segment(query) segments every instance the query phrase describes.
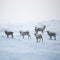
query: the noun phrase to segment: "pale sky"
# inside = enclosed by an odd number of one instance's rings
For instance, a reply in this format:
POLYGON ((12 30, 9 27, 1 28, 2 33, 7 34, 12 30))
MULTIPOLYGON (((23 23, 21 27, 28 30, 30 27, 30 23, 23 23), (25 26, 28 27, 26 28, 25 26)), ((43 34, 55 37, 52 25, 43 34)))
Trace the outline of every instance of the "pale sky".
POLYGON ((0 23, 12 23, 21 22, 19 23, 23 22, 25 23, 32 22, 40 21, 51 20, 60 20, 60 0, 0 0, 0 23))

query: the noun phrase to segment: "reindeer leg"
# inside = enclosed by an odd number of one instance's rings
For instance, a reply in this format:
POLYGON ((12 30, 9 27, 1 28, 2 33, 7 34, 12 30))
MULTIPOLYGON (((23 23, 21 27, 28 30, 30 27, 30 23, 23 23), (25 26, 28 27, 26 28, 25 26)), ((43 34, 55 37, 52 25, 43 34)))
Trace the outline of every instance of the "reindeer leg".
POLYGON ((23 34, 23 38, 24 40, 24 36, 23 34))
POLYGON ((7 37, 9 37, 8 34, 7 37))
POLYGON ((43 35, 43 31, 42 29, 42 33, 43 35))
POLYGON ((29 40, 29 36, 28 34, 28 38, 29 40))
POLYGON ((30 38, 31 40, 31 35, 30 38))
POLYGON ((52 39, 51 35, 50 38, 51 39, 52 39))
POLYGON ((51 39, 52 41, 52 37, 51 35, 51 39))
POLYGON ((38 43, 38 38, 36 38, 36 39, 38 43))
POLYGON ((40 42, 41 41, 41 37, 39 41, 40 42))
POLYGON ((13 35, 12 33, 12 37, 13 39, 13 35))
POLYGON ((42 39, 42 44, 43 42, 43 37, 42 39))
POLYGON ((56 40, 56 36, 54 36, 55 39, 53 40, 56 40))
POLYGON ((31 36, 29 34, 29 36, 31 40, 31 36))

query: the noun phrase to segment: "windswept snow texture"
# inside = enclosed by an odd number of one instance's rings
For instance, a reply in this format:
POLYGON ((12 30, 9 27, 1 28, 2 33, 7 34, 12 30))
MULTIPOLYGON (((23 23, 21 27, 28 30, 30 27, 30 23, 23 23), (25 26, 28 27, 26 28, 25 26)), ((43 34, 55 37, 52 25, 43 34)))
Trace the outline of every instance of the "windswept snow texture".
POLYGON ((55 20, 57 21, 55 21, 51 20, 53 21, 48 21, 39 23, 31 24, 32 25, 28 24, 29 25, 25 24, 26 25, 22 24, 12 24, 6 25, 8 24, 4 25, 0 25, 0 60, 60 60, 60 21, 55 20), (43 37, 43 44, 42 42, 42 41, 41 41, 37 43, 36 40, 35 36, 34 35, 35 31, 34 30, 35 26, 40 27, 44 25, 46 25, 46 28, 43 34, 41 33, 43 37), (47 30, 51 31, 56 32, 57 36, 57 39, 55 40, 49 40, 49 37, 46 32, 47 30), (31 39, 27 39, 29 38, 26 36, 25 37, 23 40, 22 35, 21 37, 19 32, 20 30, 25 31, 27 30, 30 31, 31 39), (6 36, 4 32, 5 30, 9 31, 13 31, 14 33, 14 37, 12 40, 11 35, 8 39, 6 36))

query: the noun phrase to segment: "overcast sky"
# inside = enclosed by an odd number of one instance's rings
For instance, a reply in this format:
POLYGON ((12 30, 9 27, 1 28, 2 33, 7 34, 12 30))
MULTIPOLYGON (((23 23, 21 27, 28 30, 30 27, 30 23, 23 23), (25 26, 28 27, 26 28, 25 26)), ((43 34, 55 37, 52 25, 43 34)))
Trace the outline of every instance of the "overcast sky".
POLYGON ((0 23, 11 23, 22 22, 26 22, 24 23, 28 22, 26 23, 31 22, 41 21, 50 20, 60 20, 60 0, 0 0, 0 23))

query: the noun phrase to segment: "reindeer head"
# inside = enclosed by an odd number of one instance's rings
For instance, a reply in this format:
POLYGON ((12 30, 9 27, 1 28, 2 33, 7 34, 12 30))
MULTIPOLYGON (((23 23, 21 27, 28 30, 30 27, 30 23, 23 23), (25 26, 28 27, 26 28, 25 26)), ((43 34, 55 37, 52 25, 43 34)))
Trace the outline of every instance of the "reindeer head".
POLYGON ((37 34, 38 33, 34 33, 35 37, 37 34))
POLYGON ((46 32, 49 34, 49 31, 46 32))
POLYGON ((22 31, 20 31, 20 34, 22 34, 22 31))
POLYGON ((7 31, 4 32, 7 33, 7 31))

